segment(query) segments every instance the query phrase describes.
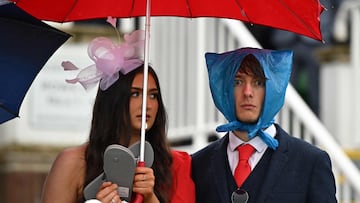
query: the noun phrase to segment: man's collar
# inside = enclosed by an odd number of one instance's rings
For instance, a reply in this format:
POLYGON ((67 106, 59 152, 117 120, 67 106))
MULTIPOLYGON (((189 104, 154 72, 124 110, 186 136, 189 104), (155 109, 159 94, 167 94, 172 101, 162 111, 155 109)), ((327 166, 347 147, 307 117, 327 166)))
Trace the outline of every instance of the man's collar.
MULTIPOLYGON (((238 146, 243 144, 246 143, 250 144, 255 148, 257 152, 261 152, 264 150, 266 150, 267 146, 265 142, 258 136, 256 136, 252 139, 247 142, 245 142, 239 138, 233 133, 235 132, 230 131, 229 134, 229 145, 231 150, 234 151, 235 151, 238 146)), ((267 133, 274 138, 276 134, 276 128, 273 124, 268 127, 268 128, 263 131, 267 133)))

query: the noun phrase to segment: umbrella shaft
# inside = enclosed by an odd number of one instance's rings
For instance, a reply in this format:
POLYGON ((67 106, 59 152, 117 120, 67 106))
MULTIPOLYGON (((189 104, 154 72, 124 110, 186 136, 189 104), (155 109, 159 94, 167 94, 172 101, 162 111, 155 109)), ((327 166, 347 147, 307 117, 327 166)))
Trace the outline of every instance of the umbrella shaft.
POLYGON ((144 68, 143 87, 143 91, 142 112, 141 128, 140 149, 140 157, 139 157, 141 162, 144 162, 145 144, 145 131, 147 126, 146 125, 146 116, 147 96, 148 77, 148 73, 149 53, 149 47, 150 27, 150 10, 151 0, 147 0, 146 7, 146 12, 145 33, 145 40, 144 61, 144 68))

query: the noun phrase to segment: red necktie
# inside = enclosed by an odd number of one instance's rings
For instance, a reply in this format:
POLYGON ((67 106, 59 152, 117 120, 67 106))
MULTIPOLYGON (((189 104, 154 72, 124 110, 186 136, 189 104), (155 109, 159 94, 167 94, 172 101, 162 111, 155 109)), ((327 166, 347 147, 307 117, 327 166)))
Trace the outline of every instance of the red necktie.
POLYGON ((249 175, 251 171, 251 168, 248 161, 250 156, 251 156, 254 151, 254 147, 249 144, 245 144, 238 147, 237 149, 239 153, 239 159, 238 164, 235 170, 234 177, 238 186, 239 187, 240 187, 249 175))

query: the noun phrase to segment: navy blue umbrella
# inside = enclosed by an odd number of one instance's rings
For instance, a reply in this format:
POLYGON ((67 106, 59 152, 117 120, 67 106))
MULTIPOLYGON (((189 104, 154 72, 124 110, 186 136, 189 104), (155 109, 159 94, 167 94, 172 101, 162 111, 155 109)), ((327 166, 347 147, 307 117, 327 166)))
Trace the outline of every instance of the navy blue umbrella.
POLYGON ((70 35, 52 27, 25 12, 12 3, 7 3, 3 5, 0 4, 0 92, 0 124, 18 116, 21 104, 27 92, 33 81, 41 69, 53 54, 70 36, 70 35))

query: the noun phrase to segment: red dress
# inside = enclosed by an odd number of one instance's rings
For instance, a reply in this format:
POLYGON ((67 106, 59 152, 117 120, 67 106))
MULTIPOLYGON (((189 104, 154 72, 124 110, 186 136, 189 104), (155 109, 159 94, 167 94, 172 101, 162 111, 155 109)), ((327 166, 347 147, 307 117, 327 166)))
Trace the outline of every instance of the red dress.
POLYGON ((172 150, 173 162, 172 168, 173 172, 173 196, 171 200, 171 203, 195 203, 195 188, 194 183, 191 177, 191 156, 186 152, 172 150))

